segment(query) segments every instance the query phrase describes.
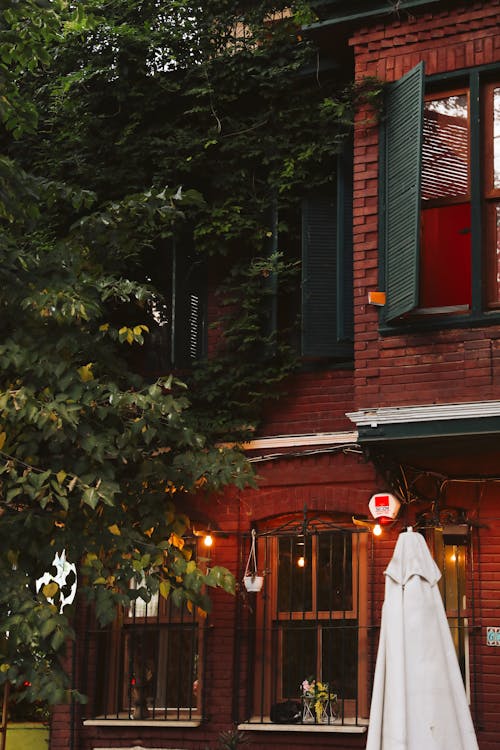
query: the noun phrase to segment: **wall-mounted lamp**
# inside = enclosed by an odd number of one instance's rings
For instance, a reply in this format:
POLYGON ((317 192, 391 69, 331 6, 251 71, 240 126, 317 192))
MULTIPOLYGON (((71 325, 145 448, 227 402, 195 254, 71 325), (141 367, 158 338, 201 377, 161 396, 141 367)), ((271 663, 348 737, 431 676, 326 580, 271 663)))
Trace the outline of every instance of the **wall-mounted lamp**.
POLYGON ((443 539, 445 544, 450 545, 460 545, 466 544, 469 536, 469 525, 466 523, 449 523, 443 525, 443 539))
POLYGON ((384 524, 391 523, 398 515, 401 504, 399 500, 390 493, 385 492, 383 493, 375 493, 370 499, 368 506, 371 514, 378 524, 384 524))
POLYGON ((366 518, 360 518, 353 516, 352 519, 353 524, 357 526, 364 527, 365 530, 371 532, 373 535, 379 537, 382 533, 383 529, 381 524, 374 520, 366 518))

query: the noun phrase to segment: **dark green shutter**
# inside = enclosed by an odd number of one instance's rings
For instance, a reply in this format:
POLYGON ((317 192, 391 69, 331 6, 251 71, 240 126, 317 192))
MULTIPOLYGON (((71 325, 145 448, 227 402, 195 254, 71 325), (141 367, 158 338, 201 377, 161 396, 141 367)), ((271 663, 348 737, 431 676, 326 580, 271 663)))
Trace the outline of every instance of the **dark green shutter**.
POLYGON ((385 184, 384 229, 386 293, 385 320, 391 322, 418 306, 419 278, 419 237, 423 104, 424 68, 421 63, 401 79, 388 87, 386 102, 386 115, 384 153, 385 170, 384 174, 385 184))
POLYGON ((350 338, 352 330, 352 252, 349 247, 350 227, 352 222, 349 197, 338 204, 334 195, 309 196, 303 201, 302 210, 302 356, 310 359, 346 357, 350 355, 351 345, 345 338, 350 338), (346 214, 349 213, 346 232, 343 230, 346 214))
POLYGON ((352 143, 348 143, 338 158, 337 207, 338 226, 337 237, 337 262, 338 266, 337 289, 337 333, 338 343, 347 342, 348 346, 347 352, 351 352, 354 333, 353 295, 353 185, 352 181, 353 163, 353 156, 352 143))
POLYGON ((337 274, 337 211, 335 197, 312 196, 304 199, 302 207, 302 356, 309 358, 333 357, 337 342, 337 321, 336 298, 337 274))

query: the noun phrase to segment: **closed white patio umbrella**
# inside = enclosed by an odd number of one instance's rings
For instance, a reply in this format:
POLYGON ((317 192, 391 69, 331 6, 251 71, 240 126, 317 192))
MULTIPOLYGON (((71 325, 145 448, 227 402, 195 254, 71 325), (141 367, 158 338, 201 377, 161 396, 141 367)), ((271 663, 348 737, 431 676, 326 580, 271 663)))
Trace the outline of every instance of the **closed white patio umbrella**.
POLYGON ((385 572, 385 591, 378 653, 375 672, 366 750, 479 750, 457 658, 438 585, 441 574, 431 555, 423 536, 410 529, 400 534, 391 560, 385 572))

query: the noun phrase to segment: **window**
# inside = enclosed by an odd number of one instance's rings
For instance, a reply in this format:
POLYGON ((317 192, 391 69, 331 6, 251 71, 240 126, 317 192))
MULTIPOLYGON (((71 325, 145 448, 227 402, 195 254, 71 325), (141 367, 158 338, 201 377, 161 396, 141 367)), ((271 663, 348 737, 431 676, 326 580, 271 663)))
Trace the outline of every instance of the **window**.
POLYGON ((421 311, 467 311, 471 304, 471 232, 469 146, 469 110, 468 91, 459 91, 437 96, 427 96, 424 103, 421 198, 421 246, 419 300, 421 311))
POLYGON ((274 299, 275 310, 271 314, 280 330, 293 331, 296 327, 296 319, 300 319, 300 341, 292 341, 305 361, 336 359, 341 360, 352 359, 353 325, 352 228, 352 200, 351 149, 338 157, 334 184, 322 192, 312 192, 303 199, 300 206, 274 210, 272 249, 282 252, 286 261, 297 261, 301 268, 300 289, 284 291, 278 287, 278 292, 274 299))
POLYGON ((500 86, 491 81, 489 71, 473 70, 446 81, 446 88, 435 88, 435 81, 429 81, 424 93, 424 69, 421 63, 402 79, 389 87, 382 153, 382 242, 384 247, 386 296, 385 321, 392 324, 424 315, 455 315, 479 316, 500 306, 499 216, 500 212, 500 86))
POLYGON ((439 583, 441 593, 467 694, 470 696, 469 629, 472 622, 472 611, 467 602, 468 597, 467 576, 470 580, 470 542, 468 532, 457 534, 455 530, 461 530, 468 527, 458 527, 444 526, 444 528, 438 528, 434 529, 431 541, 434 557, 442 573, 439 583))
POLYGON ((173 240, 171 244, 153 252, 148 261, 149 280, 153 282, 163 296, 150 304, 148 314, 151 337, 146 339, 143 365, 148 373, 155 375, 164 374, 173 367, 184 368, 188 367, 204 353, 206 268, 203 259, 196 256, 190 242, 173 240))
POLYGON ((487 292, 488 306, 496 308, 500 307, 500 84, 491 84, 485 87, 484 108, 485 114, 486 134, 485 138, 486 142, 485 160, 486 168, 485 193, 486 209, 486 235, 487 245, 490 249, 489 258, 488 277, 490 281, 487 292))
POLYGON ((111 313, 113 322, 120 326, 144 324, 150 332, 144 338, 144 344, 130 347, 129 355, 130 363, 134 370, 153 380, 170 372, 174 368, 181 369, 188 368, 205 353, 206 313, 206 265, 204 259, 196 253, 188 236, 163 241, 156 246, 144 249, 134 278, 142 283, 153 286, 158 293, 145 304, 126 302, 116 307, 111 313))
POLYGON ((172 602, 156 595, 147 603, 139 599, 121 615, 110 629, 93 633, 89 645, 88 663, 92 718, 105 720, 116 719, 186 721, 198 720, 201 716, 203 672, 203 625, 196 613, 175 606, 172 602))
MULTIPOLYGON (((353 721, 355 717, 366 715, 367 708, 366 549, 366 535, 324 523, 319 527, 310 527, 304 532, 290 533, 290 527, 262 536, 258 552, 268 571, 263 594, 257 595, 255 641, 250 648, 255 663, 249 667, 254 679, 250 722, 268 722, 274 705, 289 700, 300 702, 302 681, 312 679, 328 684, 329 690, 337 695, 337 713, 324 716, 324 723, 353 721)), ((302 721, 306 722, 314 717, 303 714, 302 721)))

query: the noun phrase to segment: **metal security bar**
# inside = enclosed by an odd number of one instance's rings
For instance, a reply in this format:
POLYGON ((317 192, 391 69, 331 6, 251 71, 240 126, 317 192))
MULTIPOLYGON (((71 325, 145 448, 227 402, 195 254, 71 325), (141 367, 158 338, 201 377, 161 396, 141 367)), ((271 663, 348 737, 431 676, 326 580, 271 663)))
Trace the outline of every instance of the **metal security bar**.
POLYGON ((238 627, 239 637, 236 658, 240 684, 246 687, 237 693, 236 721, 249 723, 312 724, 339 725, 365 723, 368 712, 368 690, 367 565, 367 533, 333 524, 327 517, 310 519, 306 516, 273 529, 258 530, 258 566, 264 574, 265 583, 261 592, 245 594, 238 627))
POLYGON ((185 721, 201 717, 203 633, 195 614, 176 607, 170 602, 155 595, 148 604, 140 599, 108 630, 91 632, 89 636, 88 663, 94 674, 87 689, 91 699, 91 718, 114 719, 185 721))

